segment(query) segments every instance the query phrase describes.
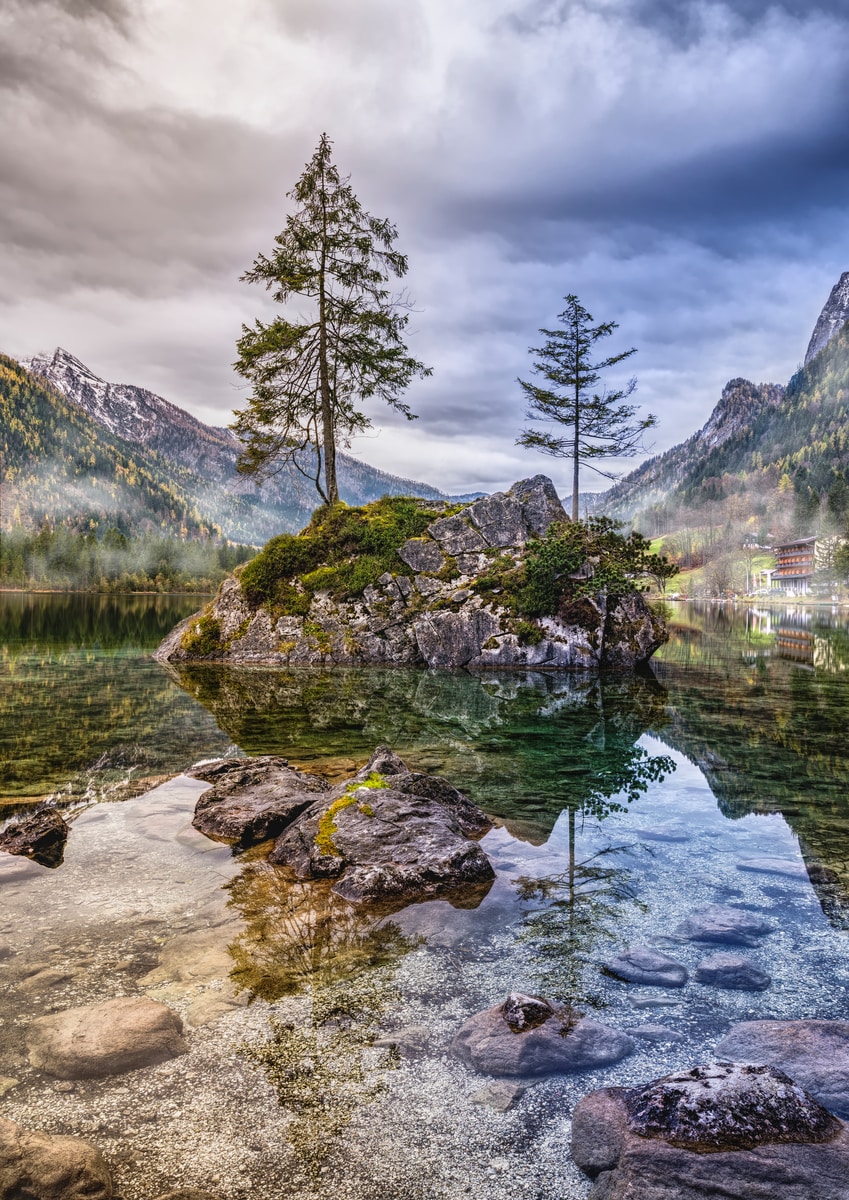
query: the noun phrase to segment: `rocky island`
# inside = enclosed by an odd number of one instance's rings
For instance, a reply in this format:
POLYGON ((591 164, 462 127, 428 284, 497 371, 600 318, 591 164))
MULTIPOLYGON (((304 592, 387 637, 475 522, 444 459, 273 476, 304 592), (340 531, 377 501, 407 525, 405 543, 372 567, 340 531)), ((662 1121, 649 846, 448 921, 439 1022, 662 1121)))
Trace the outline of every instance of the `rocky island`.
POLYGON ((586 524, 569 522, 550 479, 540 475, 515 483, 509 490, 464 505, 391 497, 357 508, 340 505, 319 510, 301 534, 277 536, 250 562, 224 582, 212 603, 174 628, 155 654, 164 663, 202 660, 287 666, 388 665, 454 668, 631 668, 646 661, 668 637, 663 622, 645 603, 637 583, 649 544, 636 533, 624 538, 603 517, 586 524))

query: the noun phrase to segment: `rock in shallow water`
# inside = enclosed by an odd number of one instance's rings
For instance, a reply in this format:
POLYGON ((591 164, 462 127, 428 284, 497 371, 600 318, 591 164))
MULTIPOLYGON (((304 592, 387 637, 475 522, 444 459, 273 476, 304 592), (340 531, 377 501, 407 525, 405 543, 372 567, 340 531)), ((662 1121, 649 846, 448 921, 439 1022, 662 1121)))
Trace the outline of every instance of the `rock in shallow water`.
POLYGON ((332 891, 351 902, 402 903, 442 895, 456 903, 479 902, 482 889, 487 889, 496 875, 488 858, 474 839, 492 827, 485 814, 443 779, 409 771, 401 759, 382 746, 350 783, 342 784, 311 804, 278 838, 268 861, 291 868, 299 879, 336 878, 332 891))
POLYGON ((328 784, 320 777, 302 772, 290 767, 287 759, 274 756, 261 756, 253 758, 225 758, 196 766, 187 774, 213 784, 212 788, 201 796, 197 803, 192 823, 195 828, 210 838, 238 844, 245 847, 275 837, 320 794, 329 791, 328 784))
POLYGON ((522 1001, 535 1001, 533 1020, 516 1032, 517 994, 513 994, 503 1003, 474 1015, 463 1024, 452 1042, 452 1050, 466 1064, 481 1072, 501 1076, 534 1076, 582 1071, 619 1061, 634 1050, 634 1041, 621 1031, 606 1027, 579 1014, 538 997, 520 997, 522 1001))
POLYGON ((681 987, 686 984, 688 977, 687 969, 675 960, 649 947, 636 946, 629 949, 622 954, 604 964, 604 971, 615 978, 626 982, 663 987, 681 987))
POLYGON ((703 960, 699 963, 694 976, 696 982, 728 990, 747 991, 761 991, 767 989, 772 983, 771 977, 763 970, 743 957, 728 953, 717 953, 703 960))
POLYGON ((774 931, 774 926, 758 915, 745 909, 721 905, 710 905, 693 913, 674 930, 675 936, 691 941, 702 942, 713 942, 751 947, 758 944, 757 939, 774 931))
POLYGON ((671 1075, 637 1088, 607 1088, 592 1093, 577 1104, 572 1121, 572 1156, 579 1167, 596 1180, 590 1200, 702 1200, 719 1197, 766 1200, 845 1200, 849 1165, 849 1130, 788 1077, 771 1067, 731 1063, 714 1063, 671 1075))
POLYGON ((486 1107, 498 1112, 505 1112, 511 1109, 524 1094, 527 1089, 522 1085, 506 1080, 498 1080, 477 1091, 470 1096, 471 1102, 486 1107))
POLYGON ((29 1058, 33 1066, 59 1079, 82 1079, 113 1075, 161 1063, 186 1052, 189 1048, 184 1040, 180 1016, 164 1004, 143 997, 120 997, 97 1004, 69 1009, 39 1018, 32 1022, 27 1035, 29 1058))
POLYGON ((0 849, 12 855, 27 857, 45 867, 55 868, 61 865, 69 830, 69 826, 54 808, 43 808, 24 818, 12 821, 0 833, 0 849))
POLYGON ((763 1020, 739 1023, 733 1027, 717 1046, 716 1053, 720 1057, 755 1063, 770 1064, 787 1073, 827 1108, 845 1118, 849 1117, 849 1021, 812 1020, 763 1020))
POLYGON ((0 1117, 0 1195, 6 1200, 111 1200, 113 1189, 110 1172, 99 1150, 89 1142, 74 1137, 49 1135, 43 1132, 26 1130, 14 1122, 0 1117))

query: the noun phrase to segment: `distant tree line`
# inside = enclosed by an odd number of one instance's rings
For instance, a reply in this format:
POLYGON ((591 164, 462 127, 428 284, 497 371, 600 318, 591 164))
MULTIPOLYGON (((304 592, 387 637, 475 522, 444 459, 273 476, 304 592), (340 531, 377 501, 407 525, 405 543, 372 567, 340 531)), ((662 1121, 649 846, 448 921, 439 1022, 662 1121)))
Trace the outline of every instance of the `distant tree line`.
POLYGON ((254 555, 255 548, 226 541, 196 540, 189 541, 153 534, 130 536, 112 526, 99 539, 94 532, 80 533, 61 525, 45 526, 37 532, 18 527, 0 532, 0 588, 43 589, 64 591, 115 592, 155 591, 160 592, 213 591, 227 574, 254 555))

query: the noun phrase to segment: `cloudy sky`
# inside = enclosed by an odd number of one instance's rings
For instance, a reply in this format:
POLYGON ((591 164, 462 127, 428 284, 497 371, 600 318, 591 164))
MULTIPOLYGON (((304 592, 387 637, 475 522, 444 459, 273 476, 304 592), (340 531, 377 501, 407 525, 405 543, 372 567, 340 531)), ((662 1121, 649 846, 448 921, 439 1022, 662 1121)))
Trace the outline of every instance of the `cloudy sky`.
MULTIPOLYGON (((566 293, 575 292, 596 319, 620 323, 605 351, 636 346, 637 400, 660 419, 652 450, 663 450, 701 426, 731 376, 784 382, 800 362, 819 309, 849 260, 849 8, 844 0, 286 0, 0 0, 0 351, 19 357, 63 345, 106 379, 145 385, 211 423, 224 424, 246 397, 231 367, 240 324, 270 313, 265 293, 238 278, 283 225, 289 190, 325 130, 333 140, 336 160, 369 211, 395 221, 417 307, 409 328, 409 348, 435 370, 407 396, 420 419, 411 425, 375 408, 373 435, 355 442, 353 453, 375 465, 453 490, 491 490, 543 469, 565 489, 569 465, 514 447, 524 416, 516 376, 527 374, 539 325, 551 325, 566 293)), ((587 471, 587 488, 606 486, 587 471)))

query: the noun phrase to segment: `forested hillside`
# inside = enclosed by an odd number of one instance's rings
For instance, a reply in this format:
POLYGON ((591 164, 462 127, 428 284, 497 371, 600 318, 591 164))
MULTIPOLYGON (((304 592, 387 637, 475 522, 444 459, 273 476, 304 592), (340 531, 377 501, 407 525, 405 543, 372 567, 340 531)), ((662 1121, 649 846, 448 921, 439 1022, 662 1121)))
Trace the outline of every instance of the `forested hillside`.
POLYGON ((826 532, 844 532, 849 524, 849 323, 783 388, 733 380, 707 425, 687 442, 644 464, 599 500, 608 512, 629 517, 645 533, 655 536, 687 526, 749 521, 754 539, 826 532), (712 425, 722 431, 722 436, 708 437, 712 425))
POLYGON ((251 547, 231 544, 198 508, 173 468, 163 469, 156 456, 130 445, 96 425, 83 411, 10 359, 0 356, 0 586, 100 590, 164 590, 213 589, 228 570, 254 553, 251 547))
POLYGON ((15 526, 33 529, 60 523, 77 532, 95 532, 113 527, 127 535, 158 531, 183 537, 211 537, 219 532, 200 512, 173 472, 161 470, 155 458, 109 434, 47 384, 29 374, 13 360, 0 355, 0 457, 2 461, 0 527, 7 530, 15 526))

